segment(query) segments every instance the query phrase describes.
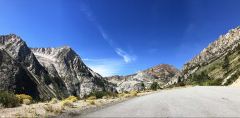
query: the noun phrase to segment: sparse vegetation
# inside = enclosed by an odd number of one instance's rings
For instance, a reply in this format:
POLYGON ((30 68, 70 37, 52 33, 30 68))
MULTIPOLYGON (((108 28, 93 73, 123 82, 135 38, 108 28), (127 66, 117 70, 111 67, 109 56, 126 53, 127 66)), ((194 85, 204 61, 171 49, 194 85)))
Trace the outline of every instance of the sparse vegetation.
POLYGON ((3 107, 7 107, 7 108, 11 107, 15 107, 19 105, 19 103, 20 103, 18 98, 12 93, 5 91, 0 91, 0 103, 3 107))
POLYGON ((213 79, 208 76, 207 72, 204 71, 199 74, 196 74, 196 73, 191 76, 190 77, 188 82, 187 83, 187 84, 192 85, 208 86, 219 85, 221 85, 222 81, 222 79, 213 79))

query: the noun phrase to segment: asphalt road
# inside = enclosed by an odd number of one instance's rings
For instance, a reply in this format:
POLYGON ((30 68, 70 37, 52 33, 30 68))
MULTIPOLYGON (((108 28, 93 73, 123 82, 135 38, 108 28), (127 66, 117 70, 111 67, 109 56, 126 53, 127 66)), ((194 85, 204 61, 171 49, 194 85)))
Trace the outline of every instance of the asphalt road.
POLYGON ((189 88, 184 88, 169 90, 164 90, 157 93, 135 98, 129 100, 109 107, 87 114, 83 116, 77 116, 80 117, 240 117, 240 88, 226 87, 191 87, 189 88))

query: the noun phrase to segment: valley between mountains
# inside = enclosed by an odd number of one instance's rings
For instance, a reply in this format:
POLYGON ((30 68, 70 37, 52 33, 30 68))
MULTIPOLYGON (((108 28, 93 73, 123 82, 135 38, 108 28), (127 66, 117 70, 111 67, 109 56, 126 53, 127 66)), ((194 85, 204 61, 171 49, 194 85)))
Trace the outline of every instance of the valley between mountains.
MULTIPOLYGON (((52 48, 33 48, 28 46, 21 37, 14 34, 4 35, 0 35, 0 90, 2 91, 0 95, 0 102, 2 109, 0 109, 0 113, 2 113, 9 117, 18 117, 34 117, 55 116, 61 114, 65 111, 101 106, 114 102, 121 101, 134 97, 152 93, 160 89, 167 89, 176 87, 193 86, 231 86, 240 87, 240 27, 237 27, 222 35, 215 41, 205 48, 195 57, 185 64, 183 68, 179 70, 170 64, 160 64, 142 71, 125 76, 117 75, 109 77, 103 77, 85 65, 81 58, 72 48, 67 46, 52 48), (13 109, 23 109, 21 108, 29 109, 33 108, 35 109, 39 108, 41 110, 29 111, 27 113, 9 112, 13 109), (5 100, 6 96, 10 101, 5 100), (14 99, 16 95, 18 99, 14 99), (20 103, 12 103, 15 101, 20 103), (9 108, 11 107, 19 107, 17 108, 9 108)), ((161 99, 161 94, 157 93, 161 99)), ((103 111, 98 113, 101 114, 106 111, 103 111)))

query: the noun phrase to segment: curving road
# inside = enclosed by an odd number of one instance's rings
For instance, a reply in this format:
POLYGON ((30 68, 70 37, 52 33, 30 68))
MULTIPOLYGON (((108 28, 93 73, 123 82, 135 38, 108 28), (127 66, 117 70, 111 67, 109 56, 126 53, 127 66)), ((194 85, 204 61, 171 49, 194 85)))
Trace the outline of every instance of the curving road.
POLYGON ((191 87, 189 88, 184 88, 169 90, 164 90, 157 93, 135 98, 103 109, 79 117, 240 117, 240 88, 226 87, 191 87))

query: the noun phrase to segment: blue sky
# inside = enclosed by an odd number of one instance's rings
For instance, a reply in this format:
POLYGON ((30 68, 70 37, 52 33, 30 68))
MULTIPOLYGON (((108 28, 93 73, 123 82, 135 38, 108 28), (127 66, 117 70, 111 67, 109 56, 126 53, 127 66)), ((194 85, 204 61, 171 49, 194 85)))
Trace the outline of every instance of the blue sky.
POLYGON ((181 69, 184 64, 198 53, 211 42, 215 40, 222 34, 226 33, 229 29, 237 27, 240 23, 240 0, 0 0, 0 34, 6 34, 13 33, 22 37, 30 47, 57 47, 65 45, 71 46, 80 56, 85 63, 94 70, 104 76, 115 75, 115 74, 126 75, 163 63, 171 64, 181 69))

